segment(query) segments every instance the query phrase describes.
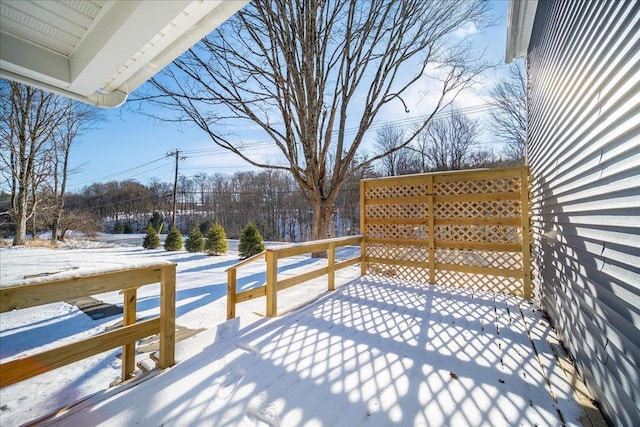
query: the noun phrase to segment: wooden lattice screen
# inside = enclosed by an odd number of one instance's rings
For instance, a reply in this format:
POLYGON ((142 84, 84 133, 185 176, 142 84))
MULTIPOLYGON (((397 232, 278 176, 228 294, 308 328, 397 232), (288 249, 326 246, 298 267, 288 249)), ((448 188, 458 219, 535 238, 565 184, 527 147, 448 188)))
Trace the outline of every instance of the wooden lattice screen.
POLYGON ((360 183, 361 211, 361 232, 366 237, 363 246, 366 262, 363 271, 369 274, 401 278, 405 280, 449 286, 487 290, 531 298, 527 169, 520 167, 498 169, 437 173, 364 180, 360 183))

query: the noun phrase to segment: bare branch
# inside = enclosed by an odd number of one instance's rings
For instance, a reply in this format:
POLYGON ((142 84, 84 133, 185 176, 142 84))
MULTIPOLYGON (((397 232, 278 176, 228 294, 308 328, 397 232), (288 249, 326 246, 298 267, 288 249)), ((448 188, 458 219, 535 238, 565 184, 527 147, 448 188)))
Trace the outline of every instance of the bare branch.
POLYGON ((423 127, 440 111, 452 102, 486 66, 479 58, 470 56, 468 46, 455 35, 455 30, 472 22, 480 29, 488 24, 486 2, 479 0, 424 1, 420 0, 311 0, 301 1, 279 0, 255 0, 157 76, 139 98, 163 107, 171 120, 191 122, 201 128, 214 143, 234 153, 251 164, 265 168, 289 170, 314 209, 314 238, 324 237, 333 202, 346 179, 369 166, 372 162, 409 145, 421 129, 408 134, 399 146, 371 158, 357 155, 366 132, 379 116, 382 107, 394 102, 403 103, 402 96, 419 81, 426 81, 439 91, 440 96, 432 100, 434 107, 423 127), (256 157, 249 144, 241 144, 231 131, 248 124, 252 131, 260 131, 281 155, 285 163, 276 165, 256 157), (436 74, 428 74, 426 70, 436 70, 436 74))

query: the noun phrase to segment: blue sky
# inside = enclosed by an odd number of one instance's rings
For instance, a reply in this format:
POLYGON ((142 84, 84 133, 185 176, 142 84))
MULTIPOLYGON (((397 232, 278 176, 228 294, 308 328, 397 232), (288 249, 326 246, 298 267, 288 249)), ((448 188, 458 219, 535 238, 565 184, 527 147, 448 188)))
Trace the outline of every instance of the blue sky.
MULTIPOLYGON (((74 192, 95 182, 134 179, 146 185, 153 178, 172 183, 174 170, 174 159, 165 156, 176 149, 183 152, 186 159, 180 162, 180 174, 190 176, 202 171, 209 174, 252 170, 252 167, 239 158, 214 145, 202 131, 188 126, 178 127, 174 124, 163 124, 126 109, 104 110, 106 120, 95 129, 82 136, 71 152, 71 161, 74 171, 69 178, 69 190, 74 192)), ((481 33, 474 34, 474 42, 478 49, 487 48, 487 58, 492 62, 503 61, 505 48, 507 1, 491 1, 492 12, 497 24, 481 33)), ((483 104, 482 96, 487 87, 492 84, 492 76, 500 74, 493 71, 481 84, 458 99, 456 106, 460 108, 483 104)), ((264 144, 258 144, 254 149, 268 155, 268 147, 264 144)))

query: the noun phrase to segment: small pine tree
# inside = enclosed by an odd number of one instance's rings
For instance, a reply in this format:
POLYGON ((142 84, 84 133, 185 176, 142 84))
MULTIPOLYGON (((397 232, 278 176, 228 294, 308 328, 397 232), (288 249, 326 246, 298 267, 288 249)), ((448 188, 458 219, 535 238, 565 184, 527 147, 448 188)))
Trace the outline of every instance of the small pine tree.
POLYGON ((207 239, 205 244, 205 248, 209 255, 219 255, 227 252, 228 248, 228 244, 226 235, 225 231, 221 225, 216 221, 213 225, 209 230, 207 234, 207 239))
POLYGON ((204 240, 201 232, 198 226, 196 225, 189 234, 189 235, 185 242, 185 247, 188 252, 202 252, 204 249, 204 240))
POLYGON ((161 233, 162 232, 163 224, 163 219, 162 215, 158 212, 154 212, 151 217, 149 221, 150 223, 155 229, 157 233, 161 233))
POLYGON ((260 233, 256 227, 253 223, 249 223, 242 233, 239 244, 239 254, 241 258, 247 258, 253 255, 257 254, 261 252, 265 249, 262 237, 260 233))
POLYGON ((150 222, 145 229, 146 234, 143 241, 143 247, 146 249, 157 249, 160 245, 160 241, 157 233, 155 229, 150 222))
POLYGON ((181 249, 183 244, 182 239, 181 233, 177 227, 171 227, 167 235, 164 246, 166 251, 176 251, 181 249))
POLYGON ((123 234, 125 230, 125 226, 122 222, 118 221, 117 221, 114 226, 114 233, 117 234, 123 234))

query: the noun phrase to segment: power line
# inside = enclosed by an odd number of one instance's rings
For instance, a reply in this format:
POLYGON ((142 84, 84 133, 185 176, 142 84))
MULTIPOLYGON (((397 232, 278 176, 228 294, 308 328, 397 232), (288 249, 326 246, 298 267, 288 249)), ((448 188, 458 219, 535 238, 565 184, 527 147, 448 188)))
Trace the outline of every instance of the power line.
POLYGON ((166 157, 175 156, 175 173, 173 193, 173 212, 171 224, 171 227, 175 227, 176 223, 177 205, 177 196, 178 174, 179 160, 183 160, 187 158, 185 156, 181 157, 179 155, 180 152, 177 148, 175 151, 167 154, 166 157))
MULTIPOLYGON (((141 168, 165 159, 176 154, 177 150, 166 156, 135 166, 80 184, 73 185, 69 188, 78 188, 113 178, 128 173, 135 172, 141 168)), ((417 116, 408 118, 393 120, 372 124, 364 133, 368 133, 376 131, 386 126, 409 126, 413 124, 424 122, 431 114, 417 116)), ((188 150, 181 150, 180 153, 184 154, 201 156, 228 153, 227 149, 217 146, 209 148, 204 148, 188 150)), ((497 107, 496 103, 486 103, 457 109, 458 112, 466 115, 487 112, 497 107)), ((233 169, 252 168, 251 164, 244 166, 218 166, 196 167, 186 167, 182 169, 190 170, 221 169, 233 169)), ((261 141, 256 143, 247 144, 247 148, 253 149, 270 147, 274 145, 273 141, 261 141)), ((442 110, 433 115, 433 120, 438 120, 446 117, 450 114, 450 110, 442 110)), ((348 127, 344 131, 344 135, 349 136, 358 132, 359 126, 348 127)), ((137 172, 138 176, 170 165, 166 164, 146 171, 137 172)), ((339 131, 333 130, 332 135, 336 135, 339 131)))
POLYGON ((167 157, 162 157, 136 166, 131 167, 127 169, 104 176, 91 181, 86 182, 81 184, 77 184, 70 187, 76 188, 81 187, 95 183, 101 181, 107 180, 115 177, 122 174, 134 171, 145 166, 152 164, 165 159, 167 157))

